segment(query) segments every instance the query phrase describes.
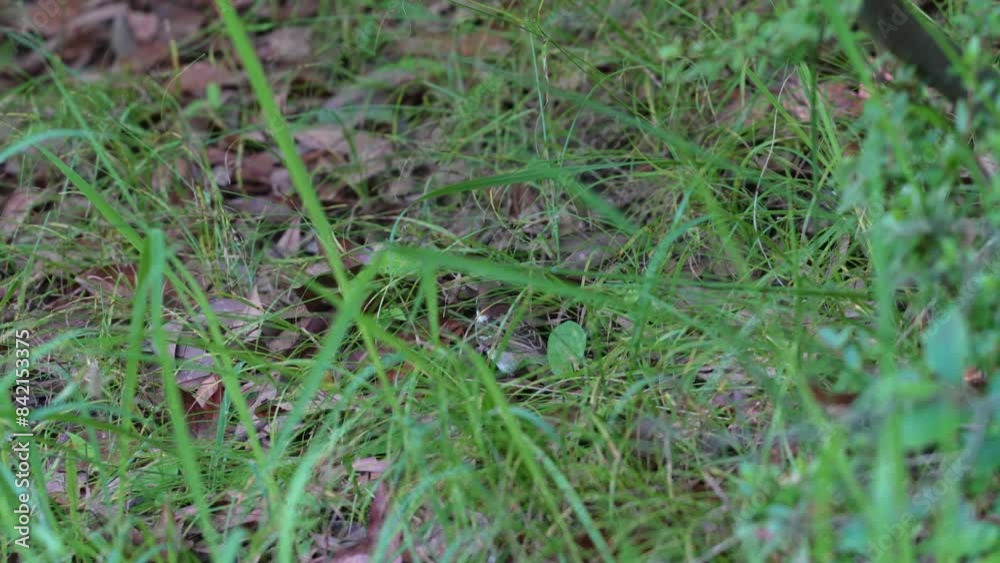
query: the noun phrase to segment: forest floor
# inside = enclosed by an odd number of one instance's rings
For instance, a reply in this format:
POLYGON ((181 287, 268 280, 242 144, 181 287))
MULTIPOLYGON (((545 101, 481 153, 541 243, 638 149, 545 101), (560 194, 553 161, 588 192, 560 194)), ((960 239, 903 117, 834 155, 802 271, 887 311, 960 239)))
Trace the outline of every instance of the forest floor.
MULTIPOLYGON (((1000 530, 1000 183, 976 159, 1000 152, 996 125, 973 136, 964 107, 956 112, 853 30, 851 9, 805 4, 772 12, 763 2, 497 1, 240 0, 221 12, 211 0, 62 0, 0 9, 0 350, 0 427, 8 438, 0 453, 4 561, 140 561, 998 561, 1000 530)), ((1000 16, 996 3, 979 1, 965 14, 932 12, 955 37, 982 36, 1000 16)))

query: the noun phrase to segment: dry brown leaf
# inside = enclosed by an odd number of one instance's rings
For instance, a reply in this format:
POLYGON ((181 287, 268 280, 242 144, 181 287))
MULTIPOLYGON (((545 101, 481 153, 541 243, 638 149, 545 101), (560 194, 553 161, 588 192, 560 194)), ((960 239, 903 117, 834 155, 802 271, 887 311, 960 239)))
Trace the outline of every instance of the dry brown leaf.
POLYGON ((206 381, 194 394, 185 391, 181 393, 188 429, 194 438, 209 438, 216 434, 219 417, 219 409, 222 402, 223 387, 218 379, 206 381))
POLYGON ((312 54, 313 50, 311 45, 312 33, 312 28, 306 27, 284 27, 276 30, 258 39, 258 54, 263 60, 280 63, 297 63, 307 60, 312 54))
POLYGON ((352 463, 352 469, 357 472, 370 474, 375 477, 384 474, 388 469, 389 465, 388 461, 372 457, 367 457, 356 460, 352 463))
POLYGON ((296 218, 293 225, 284 232, 273 248, 275 255, 279 257, 292 257, 300 252, 303 238, 300 226, 300 220, 296 218))
MULTIPOLYGON (((163 327, 170 336, 167 353, 180 362, 174 378, 181 389, 193 394, 195 402, 199 407, 205 407, 218 390, 220 381, 217 375, 210 370, 214 362, 211 354, 203 349, 181 342, 183 334, 187 333, 179 322, 170 322, 163 327)), ((230 298, 215 298, 209 301, 211 309, 221 324, 229 331, 238 335, 241 341, 254 341, 260 336, 260 317, 264 314, 255 289, 247 301, 230 298)), ((199 314, 193 321, 197 326, 205 323, 205 314, 199 314)))
POLYGON ((330 559, 329 558, 330 563, 370 563, 372 560, 370 553, 370 546, 366 543, 338 553, 330 559))
POLYGON ((455 38, 451 33, 423 34, 419 37, 413 36, 403 38, 390 45, 388 49, 393 55, 411 55, 440 57, 442 53, 455 52, 464 57, 480 57, 487 56, 500 57, 505 56, 510 52, 512 45, 507 39, 493 32, 487 31, 476 31, 455 38))
POLYGON ((170 53, 170 42, 165 40, 160 40, 147 44, 139 45, 133 52, 117 61, 117 64, 122 68, 130 69, 136 72, 142 72, 153 68, 169 59, 170 53))
MULTIPOLYGON (((355 83, 345 87, 323 105, 323 109, 337 109, 358 104, 371 95, 373 91, 389 89, 394 89, 412 82, 416 79, 415 75, 405 69, 393 68, 391 69, 383 69, 361 77, 355 83)), ((350 126, 350 122, 346 122, 344 126, 350 126)))
POLYGON ((977 391, 981 392, 985 390, 988 383, 988 379, 982 369, 972 367, 967 368, 963 376, 963 380, 968 386, 977 391))
MULTIPOLYGON (((180 361, 174 378, 181 389, 194 393, 206 382, 210 385, 217 380, 216 376, 209 371, 191 367, 198 365, 210 368, 213 363, 212 356, 204 350, 193 346, 172 343, 168 345, 168 353, 172 352, 174 358, 180 361)), ((204 407, 204 402, 199 403, 204 407)))
POLYGON ((334 152, 343 152, 348 146, 346 138, 344 134, 344 127, 338 124, 328 124, 297 131, 294 135, 294 139, 298 144, 301 151, 317 151, 322 150, 334 152))
POLYGON ((0 234, 7 236, 13 235, 29 216, 31 208, 39 201, 46 191, 36 187, 20 187, 10 194, 0 210, 0 234))
POLYGON ((512 47, 511 43, 505 38, 492 32, 486 31, 477 31, 461 36, 459 43, 458 52, 465 57, 471 57, 486 54, 501 56, 508 55, 512 47))
POLYGON ((421 195, 419 191, 419 186, 412 176, 406 175, 392 178, 387 185, 382 186, 379 191, 382 197, 391 202, 405 202, 421 195))
POLYGON ((276 164, 276 160, 272 154, 267 152, 244 154, 238 163, 238 172, 237 177, 244 182, 250 182, 262 184, 268 184, 276 164))
MULTIPOLYGON (((256 339, 260 333, 260 317, 264 314, 257 291, 253 288, 249 299, 245 301, 237 299, 220 297, 210 300, 209 305, 221 323, 231 332, 238 333, 244 330, 246 334, 241 334, 241 340, 248 341, 256 339), (245 331, 248 327, 252 327, 249 331, 245 331)), ((203 319, 203 315, 199 315, 199 320, 203 319)))
POLYGON ((266 522, 267 514, 262 507, 263 499, 258 495, 251 496, 241 491, 226 491, 225 506, 220 506, 213 518, 213 522, 219 530, 227 530, 237 527, 255 525, 266 522))
POLYGON ((243 83, 243 75, 229 70, 221 66, 205 61, 198 61, 184 68, 176 79, 182 92, 198 96, 204 95, 208 85, 213 83, 223 86, 235 86, 243 83))
POLYGON ((456 546, 450 542, 447 534, 441 524, 435 523, 428 532, 424 535, 422 544, 415 546, 414 551, 417 561, 439 561, 445 559, 450 553, 455 560, 491 560, 488 553, 489 542, 485 537, 490 525, 489 519, 483 514, 476 512, 471 516, 479 529, 485 531, 479 538, 475 535, 465 540, 464 548, 456 552, 456 546))
POLYGON ((229 165, 232 158, 232 151, 224 147, 214 145, 207 147, 206 151, 209 164, 214 166, 219 165, 229 165))
POLYGON ((997 175, 1000 170, 1000 161, 995 157, 988 154, 976 154, 977 163, 978 163, 981 170, 987 179, 992 179, 997 176, 997 175))
POLYGON ((130 10, 127 15, 127 21, 135 40, 141 43, 148 43, 154 40, 160 32, 161 24, 160 18, 155 14, 130 10))
POLYGON ((240 196, 227 201, 226 206, 232 210, 246 214, 263 221, 278 223, 286 223, 294 220, 301 215, 286 204, 269 197, 257 196, 240 196))
MULTIPOLYGON (((382 480, 376 488, 373 500, 369 509, 369 514, 366 538, 361 544, 337 554, 329 561, 333 563, 368 563, 374 561, 372 552, 376 549, 391 503, 391 499, 387 482, 382 480)), ((397 553, 401 544, 401 537, 398 533, 388 544, 383 555, 388 555, 397 553)), ((391 560, 394 563, 402 563, 402 557, 398 556, 391 560)))
POLYGON ((47 37, 57 35, 76 17, 82 12, 84 5, 84 0, 66 0, 55 2, 42 0, 25 4, 23 25, 25 29, 32 29, 47 37))
POLYGON ((617 255, 619 251, 628 241, 628 237, 620 233, 616 234, 609 234, 601 232, 593 233, 578 232, 570 234, 560 239, 560 250, 564 257, 563 267, 577 270, 598 268, 613 256, 617 255))
POLYGON ((268 350, 275 354, 283 355, 293 350, 296 346, 301 338, 301 333, 297 330, 288 329, 283 331, 269 342, 268 346, 268 350))
POLYGON ((193 395, 194 401, 198 406, 205 407, 209 406, 211 402, 222 390, 222 382, 217 376, 204 380, 196 389, 193 395))
POLYGON ((271 179, 278 163, 274 156, 268 152, 248 152, 241 154, 237 151, 212 146, 207 151, 215 181, 219 186, 229 186, 236 180, 246 194, 257 195, 269 195, 271 191, 270 187, 271 179))
MULTIPOLYGON (((47 494, 58 504, 66 507, 69 503, 69 498, 66 489, 66 475, 65 470, 60 468, 59 470, 54 472, 50 475, 47 474, 44 481, 47 494)), ((85 483, 85 480, 80 481, 85 483)))
MULTIPOLYGON (((387 170, 390 165, 390 158, 394 152, 394 144, 390 139, 363 131, 356 132, 349 137, 345 136, 343 127, 339 125, 326 125, 298 131, 294 136, 301 150, 307 153, 307 161, 319 162, 324 154, 336 155, 335 164, 348 161, 357 169, 343 177, 348 184, 356 184, 387 170)), ((334 185, 319 189, 323 201, 334 201, 339 194, 341 186, 334 185)))
MULTIPOLYGON (((817 85, 818 93, 831 108, 835 116, 851 119, 858 118, 863 111, 864 103, 870 96, 862 86, 855 87, 833 82, 825 82, 817 85)), ((811 118, 810 103, 811 97, 809 91, 802 85, 798 75, 792 75, 781 87, 778 94, 784 108, 793 116, 801 121, 808 122, 811 118)))
POLYGON ((391 165, 391 158, 394 153, 394 143, 388 138, 360 132, 354 136, 354 147, 356 151, 352 159, 352 164, 360 168, 343 178, 350 184, 356 185, 372 177, 387 171, 391 165))
MULTIPOLYGON (((745 97, 742 92, 736 91, 731 94, 715 118, 716 126, 732 126, 734 121, 738 127, 748 127, 755 124, 764 123, 770 128, 774 118, 775 110, 767 98, 760 95, 745 97)), ((835 116, 850 119, 858 118, 864 110, 864 103, 871 96, 862 85, 853 86, 832 82, 825 82, 818 85, 819 95, 825 104, 829 105, 835 116)), ((770 88, 781 102, 782 107, 796 119, 807 122, 812 119, 810 108, 811 95, 802 84, 797 75, 790 75, 782 82, 770 88)))
POLYGON ((276 19, 282 21, 288 20, 309 18, 314 16, 319 12, 320 6, 320 0, 296 0, 298 1, 285 3, 285 5, 281 7, 276 15, 276 19))
POLYGON ((128 8, 126 2, 116 2, 85 11, 70 21, 68 25, 68 31, 71 33, 81 33, 99 29, 101 25, 118 18, 127 16, 128 8))
POLYGON ((541 207, 534 205, 539 199, 539 192, 533 188, 524 184, 515 184, 508 187, 499 187, 491 188, 487 193, 492 207, 497 209, 511 218, 520 219, 529 214, 541 211, 541 207))
POLYGON ((298 329, 287 329, 270 339, 268 343, 268 349, 275 354, 283 355, 296 347, 306 334, 307 326, 313 315, 305 305, 297 301, 295 296, 287 296, 286 299, 293 302, 283 310, 282 319, 287 322, 297 325, 298 329))
POLYGON ((206 20, 206 11, 193 9, 176 2, 155 2, 153 7, 154 13, 163 19, 163 30, 167 38, 178 40, 185 39, 201 30, 206 20))
POLYGON ((290 175, 286 167, 281 166, 275 168, 272 172, 269 183, 274 194, 283 197, 287 201, 294 193, 290 175))
POLYGON ((112 296, 119 299, 131 299, 135 289, 137 271, 135 265, 131 264, 102 266, 89 269, 75 277, 76 282, 94 296, 100 297, 105 296, 112 296))

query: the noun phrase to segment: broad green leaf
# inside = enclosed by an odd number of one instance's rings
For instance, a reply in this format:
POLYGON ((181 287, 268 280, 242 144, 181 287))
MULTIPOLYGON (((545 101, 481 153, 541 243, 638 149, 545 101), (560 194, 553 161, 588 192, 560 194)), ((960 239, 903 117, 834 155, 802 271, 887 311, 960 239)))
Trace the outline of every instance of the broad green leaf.
POLYGON ((554 329, 548 338, 547 355, 550 367, 555 374, 565 374, 577 369, 583 365, 584 356, 586 345, 586 334, 584 330, 577 322, 568 321, 561 324, 554 329))
POLYGON ((960 383, 967 363, 969 352, 969 337, 968 328, 960 310, 953 308, 944 313, 927 331, 924 336, 924 359, 936 375, 949 382, 960 383))
POLYGON ((957 432, 961 423, 961 413, 952 405, 944 401, 936 401, 931 403, 919 405, 903 414, 903 446, 908 449, 919 450, 943 442, 947 442, 948 437, 957 432))

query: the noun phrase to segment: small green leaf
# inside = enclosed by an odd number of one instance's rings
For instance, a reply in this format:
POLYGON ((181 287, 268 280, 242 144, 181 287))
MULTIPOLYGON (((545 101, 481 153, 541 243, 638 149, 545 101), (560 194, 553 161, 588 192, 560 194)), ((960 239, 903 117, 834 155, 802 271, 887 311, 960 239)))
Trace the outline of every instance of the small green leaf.
MULTIPOLYGON (((972 468, 974 477, 979 478, 988 483, 1000 472, 1000 432, 993 431, 984 439, 976 456, 972 468)), ((1000 514, 1000 499, 998 497, 997 514, 1000 514)))
POLYGON ((944 313, 941 318, 930 327, 924 336, 924 358, 929 367, 940 377, 948 382, 961 383, 969 354, 969 335, 965 319, 957 308, 952 308, 944 313))
POLYGON ((953 406, 943 401, 922 404, 906 411, 902 417, 903 443, 904 447, 913 450, 919 450, 942 442, 946 442, 957 433, 961 424, 961 412, 953 406))
POLYGON ((959 511, 959 520, 957 528, 957 537, 950 537, 947 541, 952 542, 957 546, 961 546, 956 554, 968 556, 973 556, 991 553, 995 555, 1000 544, 1000 529, 996 524, 978 519, 970 505, 964 503, 959 511))
POLYGON ((77 454, 78 459, 90 463, 98 464, 102 462, 101 456, 96 447, 92 446, 87 440, 75 433, 67 432, 69 448, 77 454))
POLYGON ((549 336, 547 346, 547 355, 550 367, 554 373, 559 374, 569 373, 583 365, 587 337, 585 331, 577 322, 567 321, 556 327, 549 336))
POLYGON ((845 347, 852 335, 851 329, 847 327, 836 330, 829 327, 821 327, 818 333, 819 340, 825 345, 836 350, 839 350, 845 347))
POLYGON ((206 90, 206 100, 210 108, 214 110, 219 110, 223 105, 221 88, 218 83, 208 83, 206 90))
POLYGON ((393 251, 391 250, 377 252, 374 262, 380 272, 388 276, 405 277, 416 275, 421 271, 421 264, 413 259, 393 251))

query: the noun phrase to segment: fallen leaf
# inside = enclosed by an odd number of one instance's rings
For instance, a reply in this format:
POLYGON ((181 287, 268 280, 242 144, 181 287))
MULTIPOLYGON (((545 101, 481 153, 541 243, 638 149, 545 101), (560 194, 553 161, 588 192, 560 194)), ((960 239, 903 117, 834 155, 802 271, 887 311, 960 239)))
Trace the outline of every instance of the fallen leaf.
POLYGON ((212 372, 194 367, 199 365, 208 368, 213 364, 212 356, 204 350, 196 347, 182 344, 170 344, 167 350, 172 349, 174 359, 180 360, 175 378, 179 387, 187 392, 197 393, 198 389, 207 382, 211 384, 216 377, 212 372))
POLYGON ((183 69, 177 79, 182 92, 198 96, 203 95, 209 84, 217 84, 221 86, 235 86, 241 84, 243 80, 243 75, 229 70, 221 66, 205 61, 199 61, 189 65, 183 69))
POLYGON ((132 298, 136 283, 137 268, 132 264, 119 264, 92 268, 76 276, 75 281, 90 293, 97 297, 111 296, 118 299, 127 300, 132 298))
POLYGON ((563 256, 563 267, 577 270, 598 268, 618 253, 628 241, 628 237, 622 234, 611 234, 600 232, 593 233, 577 232, 561 238, 559 249, 563 256))
POLYGON ((511 43, 507 39, 489 31, 477 31, 463 35, 459 39, 459 45, 458 50, 461 55, 467 57, 477 56, 485 53, 494 55, 503 56, 508 55, 512 47, 511 43))
POLYGON ((128 7, 125 2, 115 2, 90 10, 84 12, 71 20, 68 26, 70 32, 75 33, 79 33, 91 31, 96 29, 110 21, 114 21, 120 17, 127 17, 128 7))
POLYGON ((356 185, 370 178, 387 171, 391 165, 391 157, 394 153, 394 143, 387 138, 359 132, 354 137, 354 148, 356 152, 352 155, 351 163, 354 171, 344 176, 344 180, 351 185, 356 185))
POLYGON ((160 32, 161 24, 160 18, 155 14, 130 10, 127 15, 127 21, 135 40, 141 43, 148 43, 154 40, 160 32))
POLYGON ((118 66, 126 69, 130 69, 134 72, 142 72, 147 71, 168 60, 171 52, 170 47, 170 42, 166 40, 159 40, 148 44, 139 45, 135 51, 117 61, 118 66))
MULTIPOLYGON (((391 68, 377 71, 359 78, 356 82, 345 87, 323 105, 323 109, 338 109, 359 104, 368 97, 372 96, 372 92, 381 89, 394 89, 413 82, 416 78, 414 74, 406 70, 397 68, 391 68)), ((351 122, 346 122, 344 126, 350 126, 351 122)), ((363 111, 358 113, 363 115, 363 111)))
POLYGON ((47 191, 34 187, 20 187, 10 194, 0 210, 0 234, 8 236, 13 235, 29 216, 31 209, 47 191))
POLYGON ((300 217, 299 213, 287 205, 272 198, 261 196, 241 196, 226 201, 225 206, 237 212, 244 213, 258 220, 277 223, 286 223, 300 217))
POLYGON ((238 169, 237 177, 244 182, 250 182, 264 184, 269 183, 276 164, 276 160, 272 154, 268 152, 259 152, 257 153, 244 154, 237 163, 238 169))
POLYGON ((311 151, 323 150, 340 152, 347 148, 348 144, 344 134, 344 128, 337 124, 330 124, 310 128, 297 131, 293 136, 302 151, 311 151))
POLYGON ((91 398, 99 399, 103 397, 104 385, 104 378, 97 359, 87 357, 85 361, 85 367, 77 372, 77 379, 82 383, 82 387, 86 392, 87 396, 91 398))
POLYGON ((64 0, 59 2, 45 1, 30 2, 25 5, 24 16, 24 27, 32 28, 43 36, 50 37, 61 32, 69 22, 80 14, 84 4, 83 0, 64 0))
POLYGON ((320 8, 320 0, 296 0, 298 1, 285 3, 276 16, 277 20, 288 20, 309 18, 317 14, 320 8))
POLYGON ((279 257, 290 257, 298 254, 301 248, 302 240, 302 231, 299 225, 300 221, 297 217, 293 225, 284 232, 273 248, 275 255, 279 257))
MULTIPOLYGON (((390 139, 360 130, 349 137, 344 135, 343 128, 337 125, 331 125, 312 128, 296 132, 295 138, 303 151, 314 153, 311 158, 313 162, 320 160, 322 154, 332 154, 336 163, 349 162, 353 170, 342 177, 350 185, 355 185, 389 169, 390 159, 394 152, 394 144, 390 139)), ((339 193, 340 185, 333 185, 319 190, 322 201, 334 201, 339 193)))
POLYGON ((963 379, 966 384, 973 389, 979 392, 986 391, 988 380, 984 372, 980 369, 974 367, 970 367, 965 370, 963 379))
MULTIPOLYGON (((260 318, 264 313, 256 289, 253 289, 247 301, 231 298, 219 297, 209 301, 210 308, 215 314, 220 322, 230 331, 234 333, 246 332, 240 335, 243 341, 253 341, 260 335, 260 318), (246 327, 252 327, 248 332, 246 327)), ((204 316, 199 314, 198 321, 202 320, 204 316)))
MULTIPOLYGON (((351 549, 345 550, 337 554, 330 560, 334 563, 367 563, 375 560, 373 551, 377 548, 384 524, 390 507, 391 501, 387 482, 383 479, 376 488, 369 512, 366 537, 364 541, 351 549)), ((398 553, 401 543, 401 537, 398 533, 393 539, 389 541, 382 556, 398 553)), ((402 563, 402 556, 397 556, 391 560, 395 563, 402 563)))
POLYGON ((352 464, 352 469, 357 472, 362 473, 368 473, 375 477, 386 472, 389 466, 389 462, 385 460, 381 460, 373 457, 368 457, 355 460, 352 464))
POLYGON ((258 54, 262 59, 270 62, 289 63, 296 63, 304 61, 310 57, 313 50, 311 45, 312 33, 312 28, 306 27, 282 27, 258 39, 258 54))
POLYGON ((426 56, 440 57, 442 53, 455 52, 464 57, 478 57, 485 58, 506 56, 512 49, 511 43, 505 38, 493 32, 487 31, 476 31, 454 38, 451 33, 425 34, 418 36, 405 37, 391 44, 388 48, 393 55, 426 56))
MULTIPOLYGON (((833 110, 834 115, 850 118, 859 118, 863 110, 865 102, 870 96, 863 87, 856 87, 834 82, 825 82, 817 85, 819 95, 833 110)), ((811 96, 797 75, 792 75, 778 89, 777 93, 784 107, 792 116, 804 122, 811 120, 811 96)))
POLYGON ((110 43, 111 47, 111 51, 115 56, 116 60, 121 60, 133 54, 139 47, 133 32, 128 23, 128 16, 124 12, 115 16, 112 21, 110 43))
POLYGON ((182 399, 189 433, 196 438, 208 438, 214 436, 217 429, 219 417, 219 408, 222 402, 223 387, 219 381, 210 381, 201 387, 198 393, 182 392, 182 399))

